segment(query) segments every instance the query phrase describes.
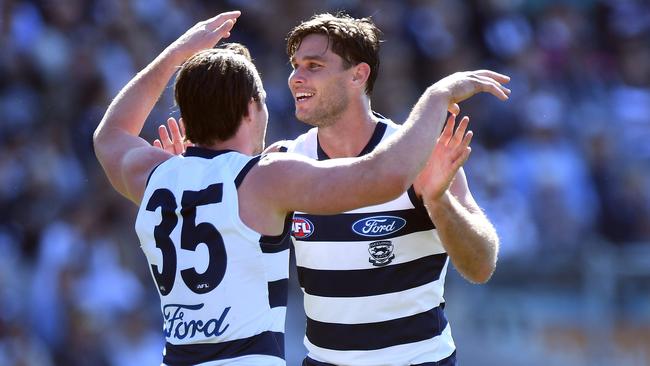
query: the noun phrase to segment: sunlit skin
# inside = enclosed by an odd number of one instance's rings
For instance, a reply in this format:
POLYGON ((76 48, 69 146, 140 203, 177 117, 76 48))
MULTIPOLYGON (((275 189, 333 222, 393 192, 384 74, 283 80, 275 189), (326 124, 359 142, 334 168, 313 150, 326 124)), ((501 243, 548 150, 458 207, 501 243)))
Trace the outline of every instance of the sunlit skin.
POLYGON ((288 84, 294 98, 296 118, 301 121, 310 125, 320 127, 330 126, 342 117, 343 112, 348 108, 349 100, 349 91, 346 87, 346 80, 350 78, 350 74, 354 68, 345 69, 342 59, 328 48, 328 39, 325 35, 313 34, 304 38, 300 46, 291 60, 293 70, 289 77, 288 84), (309 93, 302 97, 300 93, 309 93))
POLYGON ((364 62, 345 68, 345 61, 331 50, 327 36, 320 34, 311 34, 304 38, 290 61, 294 69, 288 80, 289 87, 294 97, 297 119, 318 128, 319 143, 330 158, 357 156, 366 145, 375 128, 377 120, 373 115, 370 104, 370 98, 365 89, 370 72, 370 66, 364 62))
MULTIPOLYGON (((295 100, 296 116, 299 120, 318 127, 318 143, 331 159, 359 156, 375 130, 377 122, 370 105, 370 98, 365 89, 370 73, 370 66, 363 61, 346 69, 344 60, 330 49, 328 37, 322 34, 311 34, 304 38, 290 61, 294 69, 288 80, 289 87, 295 100)), ((487 281, 494 270, 498 248, 498 238, 494 229, 482 212, 469 191, 464 173, 460 167, 468 157, 471 132, 464 133, 468 118, 463 118, 454 138, 448 139, 433 151, 423 173, 413 184, 416 194, 421 197, 432 221, 436 223, 441 241, 455 266, 469 281, 480 283, 487 281)), ((511 79, 507 76, 488 70, 478 70, 455 73, 430 86, 414 107, 405 125, 412 129, 415 122, 427 118, 444 116, 445 110, 452 112, 446 134, 452 133, 455 116, 460 112, 458 103, 479 92, 488 92, 502 100, 507 100, 511 91, 502 85, 511 79)), ((269 113, 250 102, 249 115, 236 137, 211 148, 224 148, 237 149, 246 154, 256 153, 262 147, 266 120, 269 113)), ((284 172, 280 191, 274 190, 266 199, 287 209, 290 202, 312 207, 343 201, 313 200, 313 195, 299 193, 319 187, 310 180, 305 187, 294 187, 286 197, 280 193, 287 192, 284 172)), ((406 153, 396 157, 398 164, 388 167, 393 175, 395 167, 413 159, 417 147, 430 146, 436 135, 427 129, 427 134, 415 133, 407 137, 418 142, 404 143, 406 153)), ((179 128, 173 127, 175 120, 171 119, 170 128, 173 139, 165 132, 155 145, 163 148, 166 152, 178 154, 184 150, 179 128)), ((254 218, 260 222, 258 232, 274 230, 272 235, 276 235, 278 224, 284 220, 283 213, 270 217, 266 215, 254 218)), ((352 176, 360 170, 356 168, 338 178, 356 183, 368 176, 362 175, 352 176)), ((350 198, 354 199, 366 194, 370 188, 377 186, 374 179, 350 198)), ((254 195, 269 187, 267 181, 249 192, 254 195)), ((299 174, 289 182, 298 185, 305 182, 303 174, 299 174)), ((383 163, 372 168, 372 177, 388 164, 383 163)), ((321 207, 320 213, 326 214, 336 211, 321 207)), ((282 144, 273 145, 269 150, 277 151, 282 144)), ((258 203, 251 209, 251 213, 259 212, 258 203)), ((288 156, 273 162, 281 165, 288 156)), ((327 193, 334 192, 326 185, 327 193)), ((406 126, 399 133, 409 131, 406 126)), ((406 189, 403 185, 400 194, 406 189)), ((442 129, 436 125, 434 130, 442 129)))

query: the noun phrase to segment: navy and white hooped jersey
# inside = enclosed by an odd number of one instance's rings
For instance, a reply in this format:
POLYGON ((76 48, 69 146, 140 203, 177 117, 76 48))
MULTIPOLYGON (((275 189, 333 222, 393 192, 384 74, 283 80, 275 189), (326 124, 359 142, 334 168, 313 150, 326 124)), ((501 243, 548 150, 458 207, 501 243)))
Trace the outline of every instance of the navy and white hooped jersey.
POLYGON ((136 230, 150 267, 152 276, 160 296, 166 341, 163 359, 165 365, 284 365, 284 333, 287 297, 289 247, 281 240, 289 233, 290 219, 286 222, 284 235, 276 237, 263 236, 246 226, 239 217, 237 188, 246 174, 260 159, 231 151, 215 151, 191 146, 184 155, 174 157, 158 166, 150 176, 136 220, 136 230))
MULTIPOLYGON (((425 208, 412 188, 393 201, 334 215, 312 215, 295 212, 293 222, 293 233, 299 282, 304 292, 304 306, 307 317, 306 335, 304 341, 311 363, 321 365, 415 365, 444 360, 451 361, 455 356, 455 347, 444 311, 443 289, 448 262, 448 257, 425 208)), ((313 128, 287 145, 288 151, 320 160, 329 159, 318 143, 317 130, 313 128)), ((385 119, 379 122, 371 139, 360 155, 368 154, 383 140, 398 130, 399 126, 385 119)))

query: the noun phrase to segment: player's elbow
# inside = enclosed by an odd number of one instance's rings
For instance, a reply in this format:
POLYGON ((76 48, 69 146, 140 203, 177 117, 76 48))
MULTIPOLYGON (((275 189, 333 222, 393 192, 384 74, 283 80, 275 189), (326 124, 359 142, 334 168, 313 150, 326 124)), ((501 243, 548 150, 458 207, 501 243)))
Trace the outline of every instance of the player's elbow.
POLYGON ((101 163, 102 153, 102 147, 104 146, 103 142, 104 136, 105 135, 102 130, 99 127, 94 131, 93 136, 93 147, 95 154, 95 155, 100 161, 101 163))
POLYGON ((487 263, 480 265, 475 266, 471 270, 465 271, 464 276, 467 280, 475 284, 484 284, 488 282, 491 278, 496 268, 496 263, 487 263))
POLYGON ((99 125, 95 130, 93 134, 93 145, 95 152, 96 156, 100 152, 102 147, 107 144, 106 143, 107 130, 103 122, 99 124, 99 125))
POLYGON ((479 243, 482 245, 476 245, 476 249, 475 256, 471 266, 467 269, 466 278, 470 281, 476 284, 483 284, 489 281, 496 269, 499 244, 499 239, 496 232, 490 223, 484 234, 484 239, 479 243))
POLYGON ((463 268, 462 275, 469 281, 476 284, 483 284, 489 281, 496 269, 497 257, 496 251, 488 250, 478 257, 468 265, 463 268))
POLYGON ((111 156, 119 146, 120 140, 124 134, 123 131, 118 128, 112 127, 106 124, 104 119, 102 121, 93 133, 93 146, 96 157, 102 162, 102 160, 109 159, 113 160, 114 156, 111 156))

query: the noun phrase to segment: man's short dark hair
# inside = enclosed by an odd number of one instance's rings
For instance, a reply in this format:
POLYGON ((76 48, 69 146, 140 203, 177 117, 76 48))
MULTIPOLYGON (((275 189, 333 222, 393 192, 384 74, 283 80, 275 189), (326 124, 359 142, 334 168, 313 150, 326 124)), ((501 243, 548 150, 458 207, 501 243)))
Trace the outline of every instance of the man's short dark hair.
POLYGON ((370 67, 370 74, 365 88, 366 94, 371 95, 380 65, 379 55, 380 37, 381 33, 369 17, 357 19, 343 13, 331 14, 325 13, 312 16, 310 20, 303 22, 292 29, 287 38, 287 53, 290 58, 294 56, 304 38, 311 34, 322 34, 328 36, 329 43, 332 51, 343 59, 346 69, 365 61, 370 67))
POLYGON ((262 89, 256 69, 250 59, 250 54, 245 46, 237 44, 225 44, 219 48, 204 50, 195 54, 182 65, 175 82, 175 98, 185 125, 187 139, 198 145, 209 145, 217 141, 224 141, 234 136, 238 129, 242 119, 248 115, 248 104, 251 99, 260 102, 262 89))

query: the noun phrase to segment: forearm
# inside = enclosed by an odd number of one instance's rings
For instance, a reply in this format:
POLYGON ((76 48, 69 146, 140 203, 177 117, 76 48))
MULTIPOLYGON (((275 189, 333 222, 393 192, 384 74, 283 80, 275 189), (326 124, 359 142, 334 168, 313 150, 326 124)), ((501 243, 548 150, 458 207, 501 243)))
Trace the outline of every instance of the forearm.
POLYGON ((452 107, 457 112, 458 108, 457 104, 479 92, 488 92, 504 100, 508 99, 509 90, 499 83, 508 81, 509 77, 486 70, 481 71, 456 73, 444 78, 428 88, 415 105, 407 120, 398 133, 393 134, 389 140, 381 144, 373 153, 366 155, 363 162, 354 176, 355 182, 360 182, 369 187, 379 187, 374 183, 380 180, 385 188, 367 189, 363 192, 364 196, 373 197, 381 201, 386 201, 395 197, 407 189, 425 164, 442 129, 447 111, 452 107))
POLYGON ((482 212, 471 212, 458 201, 452 194, 448 191, 436 200, 425 199, 425 205, 433 222, 436 226, 440 239, 444 247, 457 270, 470 281, 476 283, 484 283, 490 278, 496 266, 498 246, 498 237, 494 228, 482 212))
POLYGON ((450 101, 448 93, 430 87, 420 98, 412 110, 407 120, 397 132, 385 143, 368 156, 368 159, 375 158, 371 167, 367 169, 372 173, 366 177, 375 181, 379 178, 385 182, 394 182, 399 188, 397 193, 401 193, 409 187, 426 162, 432 150, 434 143, 442 128, 450 101))
POLYGON ((99 138, 104 134, 110 131, 119 130, 135 136, 139 135, 148 116, 173 75, 183 60, 171 51, 165 50, 131 80, 118 94, 111 103, 95 132, 95 139, 99 138))

